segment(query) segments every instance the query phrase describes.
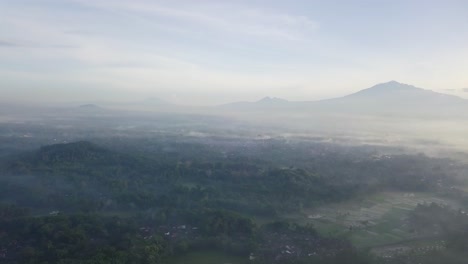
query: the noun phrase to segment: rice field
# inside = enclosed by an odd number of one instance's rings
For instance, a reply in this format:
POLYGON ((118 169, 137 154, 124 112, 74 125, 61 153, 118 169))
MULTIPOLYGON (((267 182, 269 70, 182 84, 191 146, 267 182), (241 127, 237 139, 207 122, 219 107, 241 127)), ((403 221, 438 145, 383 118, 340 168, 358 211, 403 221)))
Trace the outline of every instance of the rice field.
POLYGON ((459 208, 460 206, 457 202, 439 197, 436 194, 422 193, 383 192, 368 197, 356 199, 345 202, 323 206, 318 208, 303 211, 302 215, 287 217, 290 218, 296 218, 301 224, 312 223, 322 234, 346 237, 352 241, 354 245, 360 248, 369 248, 418 239, 411 231, 406 221, 408 213, 415 208, 418 204, 427 203, 435 203, 448 205, 454 208, 459 208))

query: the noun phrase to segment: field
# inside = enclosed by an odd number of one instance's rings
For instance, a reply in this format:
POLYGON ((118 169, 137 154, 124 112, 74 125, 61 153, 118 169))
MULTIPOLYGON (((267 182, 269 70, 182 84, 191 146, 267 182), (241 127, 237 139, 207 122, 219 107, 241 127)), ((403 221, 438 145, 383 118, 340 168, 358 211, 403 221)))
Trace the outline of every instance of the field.
POLYGON ((417 204, 430 203, 446 204, 454 208, 460 208, 459 204, 454 201, 438 197, 434 194, 420 193, 383 192, 378 194, 341 203, 332 204, 309 210, 304 210, 301 215, 287 216, 286 218, 303 224, 308 223, 312 224, 322 233, 326 235, 339 236, 349 238, 357 248, 372 248, 390 246, 394 247, 402 243, 406 243, 405 248, 410 243, 417 241, 432 239, 427 237, 419 237, 411 232, 406 220, 408 212, 415 208, 417 204))

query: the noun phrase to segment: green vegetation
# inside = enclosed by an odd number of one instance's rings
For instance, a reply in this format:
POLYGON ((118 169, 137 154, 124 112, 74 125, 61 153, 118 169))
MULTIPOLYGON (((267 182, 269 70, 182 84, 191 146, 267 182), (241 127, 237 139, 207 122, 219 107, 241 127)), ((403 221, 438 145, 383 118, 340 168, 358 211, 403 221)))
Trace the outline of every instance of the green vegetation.
POLYGON ((467 253, 468 245, 468 215, 461 211, 457 211, 442 205, 433 203, 429 204, 419 204, 416 209, 410 213, 408 221, 414 232, 432 239, 428 239, 424 241, 414 242, 412 246, 405 250, 401 250, 395 254, 393 258, 387 260, 383 263, 402 263, 406 264, 415 263, 445 263, 452 264, 465 263, 468 257, 467 253))
POLYGON ((249 259, 236 256, 228 255, 221 253, 217 251, 195 251, 197 252, 192 252, 185 255, 179 256, 174 257, 170 259, 168 259, 167 264, 218 264, 222 263, 241 264, 245 264, 249 263, 249 259))
MULTIPOLYGON (((392 203, 386 211, 381 205, 388 200, 382 192, 430 192, 444 195, 456 181, 457 171, 450 160, 430 158, 420 155, 379 156, 372 150, 299 141, 264 140, 260 143, 246 140, 242 145, 221 141, 209 144, 171 141, 137 141, 132 144, 125 141, 104 141, 105 148, 86 141, 45 146, 38 150, 4 158, 0 168, 0 249, 0 259, 6 263, 181 263, 193 258, 193 263, 227 261, 234 263, 245 261, 253 263, 372 263, 365 251, 358 250, 350 242, 362 248, 409 239, 408 230, 398 230, 398 224, 416 205, 404 199, 399 203, 392 203), (361 214, 346 213, 344 209, 333 209, 333 205, 354 200, 361 201, 358 208, 348 208, 361 214), (387 220, 373 223, 379 217, 387 220)), ((464 244, 453 238, 455 245, 451 250, 460 251, 464 244)), ((409 218, 420 217, 418 209, 409 218)))

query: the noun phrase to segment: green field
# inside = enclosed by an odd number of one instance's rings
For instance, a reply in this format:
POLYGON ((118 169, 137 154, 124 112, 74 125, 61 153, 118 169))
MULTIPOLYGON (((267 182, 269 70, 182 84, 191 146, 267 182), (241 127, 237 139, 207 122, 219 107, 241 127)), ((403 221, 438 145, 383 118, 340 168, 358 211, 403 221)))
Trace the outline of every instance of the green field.
POLYGON ((347 237, 357 248, 369 248, 413 240, 418 240, 417 236, 411 232, 406 224, 405 220, 409 212, 421 203, 432 203, 445 204, 455 208, 459 208, 459 204, 453 201, 439 197, 435 194, 423 193, 382 192, 380 193, 343 202, 303 211, 302 214, 290 215, 284 217, 285 219, 303 224, 311 223, 322 234, 327 235, 347 237))

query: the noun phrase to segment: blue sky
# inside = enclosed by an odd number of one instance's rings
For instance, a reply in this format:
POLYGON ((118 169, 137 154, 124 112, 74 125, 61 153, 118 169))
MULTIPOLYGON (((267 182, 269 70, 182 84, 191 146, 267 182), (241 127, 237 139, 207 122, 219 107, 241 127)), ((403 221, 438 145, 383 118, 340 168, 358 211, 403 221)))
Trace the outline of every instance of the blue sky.
POLYGON ((150 97, 159 97, 173 102, 189 104, 212 104, 242 100, 255 100, 265 96, 273 96, 293 100, 313 100, 344 95, 383 82, 394 80, 437 91, 467 96, 463 89, 468 87, 468 1, 443 0, 367 1, 321 1, 307 0, 285 1, 219 1, 79 0, 2 0, 0 4, 0 87, 3 100, 44 101, 109 101, 138 100, 150 97))

